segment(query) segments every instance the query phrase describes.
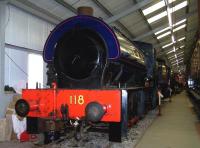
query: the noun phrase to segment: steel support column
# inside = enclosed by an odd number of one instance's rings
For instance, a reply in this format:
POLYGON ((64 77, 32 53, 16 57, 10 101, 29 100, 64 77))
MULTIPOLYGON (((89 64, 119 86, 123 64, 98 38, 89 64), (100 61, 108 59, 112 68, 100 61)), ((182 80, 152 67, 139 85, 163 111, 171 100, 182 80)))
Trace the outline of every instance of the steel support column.
POLYGON ((4 1, 0 1, 0 94, 3 94, 4 90, 4 72, 5 70, 4 71, 5 67, 4 69, 5 61, 5 35, 6 19, 6 6, 7 0, 2 0, 4 1))

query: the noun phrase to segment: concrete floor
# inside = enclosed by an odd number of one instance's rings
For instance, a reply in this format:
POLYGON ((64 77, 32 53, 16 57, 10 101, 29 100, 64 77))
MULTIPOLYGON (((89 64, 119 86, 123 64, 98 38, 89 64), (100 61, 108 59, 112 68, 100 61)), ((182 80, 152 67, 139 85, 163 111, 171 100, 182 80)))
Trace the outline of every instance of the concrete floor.
POLYGON ((162 116, 158 117, 149 128, 145 133, 141 140, 136 147, 137 148, 200 148, 200 135, 198 130, 199 124, 195 115, 192 109, 192 107, 186 94, 186 92, 182 92, 182 93, 177 95, 172 98, 172 102, 171 103, 167 103, 163 105, 162 112, 162 116))

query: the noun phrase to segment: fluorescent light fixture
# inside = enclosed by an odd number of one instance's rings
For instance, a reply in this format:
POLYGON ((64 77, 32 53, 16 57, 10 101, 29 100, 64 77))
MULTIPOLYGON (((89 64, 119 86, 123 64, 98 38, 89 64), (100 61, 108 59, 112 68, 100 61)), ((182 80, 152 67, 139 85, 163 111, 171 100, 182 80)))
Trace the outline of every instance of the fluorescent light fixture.
MULTIPOLYGON (((164 48, 168 47, 174 44, 173 43, 173 42, 172 42, 168 44, 167 44, 161 47, 164 48)), ((181 48, 185 47, 183 46, 179 47, 181 48)), ((182 38, 178 39, 179 42, 180 39, 182 38)), ((177 41, 174 42, 175 44, 176 42, 177 41)))
MULTIPOLYGON (((175 60, 177 58, 175 56, 176 54, 167 58, 170 60, 175 60)), ((178 57, 178 56, 177 55, 177 57, 178 57)))
POLYGON ((171 43, 167 44, 161 47, 164 48, 171 46, 173 43, 172 41, 171 43))
POLYGON ((170 61, 170 63, 173 63, 171 64, 176 63, 177 63, 177 61, 178 60, 174 59, 175 61, 170 61))
POLYGON ((170 10, 171 13, 181 9, 182 8, 186 7, 188 4, 187 0, 183 1, 182 3, 178 4, 172 8, 170 10))
POLYGON ((173 56, 168 59, 171 61, 173 61, 177 59, 173 56))
MULTIPOLYGON (((164 48, 168 47, 174 44, 173 43, 173 42, 172 42, 168 44, 167 44, 161 47, 164 48)), ((184 45, 180 47, 178 48, 181 48, 186 47, 184 45)), ((178 41, 182 41, 180 39, 182 38, 178 39, 178 41)), ((175 44, 176 42, 177 41, 174 42, 175 44)))
POLYGON ((181 63, 185 61, 181 60, 178 62, 181 63))
POLYGON ((163 11, 165 12, 162 12, 152 17, 147 20, 149 24, 150 23, 155 22, 156 21, 166 16, 167 16, 167 11, 163 11))
POLYGON ((178 53, 176 54, 178 55, 185 53, 183 51, 178 53))
POLYGON ((159 34, 165 31, 170 29, 170 27, 165 27, 167 28, 162 29, 159 31, 155 32, 155 35, 159 34))
MULTIPOLYGON (((142 11, 144 15, 147 15, 155 11, 160 9, 161 8, 165 6, 165 4, 164 0, 161 1, 143 10, 142 11)), ((169 0, 169 3, 171 3, 177 0, 169 0)))
POLYGON ((161 1, 147 8, 142 11, 144 15, 147 15, 165 6, 165 4, 164 0, 161 1))
MULTIPOLYGON (((155 32, 155 35, 159 34, 170 29, 169 25, 168 27, 166 27, 162 29, 159 31, 155 32)), ((172 25, 174 26, 174 27, 181 24, 181 23, 186 22, 186 19, 184 19, 172 25)))
POLYGON ((178 60, 179 64, 181 62, 183 62, 183 58, 182 58, 178 60))
POLYGON ((179 58, 181 59, 175 59, 169 62, 172 63, 180 63, 180 61, 183 61, 183 58, 179 58))
POLYGON ((177 49, 176 50, 174 45, 173 48, 173 49, 166 53, 169 54, 176 51, 177 49))
POLYGON ((172 65, 176 65, 177 63, 177 65, 183 62, 183 60, 179 61, 177 61, 171 62, 172 65))
POLYGON ((165 33, 158 36, 157 39, 160 39, 172 33, 169 31, 165 33))
POLYGON ((180 25, 182 23, 186 22, 186 19, 184 19, 172 25, 175 26, 180 25))
POLYGON ((179 62, 183 60, 183 58, 179 58, 181 59, 174 59, 169 62, 172 63, 179 62))
POLYGON ((174 29, 173 28, 173 32, 175 32, 186 27, 186 24, 184 24, 174 29))
MULTIPOLYGON (((167 11, 164 11, 152 17, 147 20, 149 23, 152 23, 166 16, 167 16, 167 11)), ((188 3, 187 0, 171 8, 169 8, 169 13, 172 13, 176 11, 182 9, 180 8, 186 7, 188 3)))
POLYGON ((173 63, 175 64, 171 64, 174 65, 178 65, 178 63, 173 63))
POLYGON ((171 50, 165 54, 169 54, 175 51, 174 50, 174 49, 171 50))
POLYGON ((184 53, 184 51, 180 51, 179 53, 184 53))
POLYGON ((183 59, 177 60, 178 59, 174 59, 169 62, 173 64, 174 63, 181 63, 179 62, 184 60, 183 59))
POLYGON ((171 56, 167 59, 171 60, 175 59, 174 54, 173 56, 171 56))
POLYGON ((183 38, 178 39, 178 41, 181 41, 185 39, 185 37, 181 37, 183 38))
POLYGON ((184 56, 184 54, 182 53, 177 53, 177 56, 180 57, 184 56))

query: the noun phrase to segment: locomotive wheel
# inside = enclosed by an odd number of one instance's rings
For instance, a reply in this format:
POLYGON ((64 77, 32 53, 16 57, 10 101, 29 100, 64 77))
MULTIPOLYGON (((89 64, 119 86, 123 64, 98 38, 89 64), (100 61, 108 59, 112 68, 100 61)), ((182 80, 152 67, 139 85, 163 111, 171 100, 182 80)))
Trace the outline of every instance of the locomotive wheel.
POLYGON ((17 101, 15 105, 15 110, 18 116, 19 115, 20 117, 24 117, 28 115, 30 109, 29 105, 27 101, 23 99, 21 99, 17 101))

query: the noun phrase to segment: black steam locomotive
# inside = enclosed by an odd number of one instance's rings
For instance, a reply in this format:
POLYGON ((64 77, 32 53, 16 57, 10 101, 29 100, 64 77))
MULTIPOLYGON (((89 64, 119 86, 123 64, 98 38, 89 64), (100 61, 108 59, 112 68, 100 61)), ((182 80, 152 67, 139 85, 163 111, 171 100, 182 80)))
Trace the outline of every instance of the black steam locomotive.
MULTIPOLYGON (((114 141, 121 141, 121 136, 126 136, 128 127, 135 123, 138 119, 143 117, 150 109, 155 108, 157 104, 156 99, 155 63, 155 55, 154 50, 151 44, 131 41, 116 28, 112 28, 100 19, 90 16, 80 15, 68 19, 59 24, 51 33, 46 42, 43 55, 44 61, 48 63, 48 69, 47 73, 48 77, 48 86, 53 83, 57 85, 57 87, 46 89, 33 90, 25 89, 22 95, 23 101, 17 102, 16 107, 16 111, 19 115, 27 116, 27 129, 29 133, 36 133, 45 132, 38 125, 35 129, 35 125, 41 124, 41 121, 45 126, 47 119, 53 121, 57 118, 56 122, 60 119, 61 123, 64 120, 70 121, 78 120, 78 123, 82 123, 81 120, 85 120, 87 124, 91 124, 94 125, 100 122, 105 122, 109 123, 109 140, 114 141), (82 95, 81 102, 77 105, 71 104, 71 100, 68 102, 62 98, 58 98, 62 96, 68 98, 68 91, 75 93, 79 91, 92 91, 96 92, 102 91, 102 92, 113 90, 119 91, 121 95, 119 100, 120 106, 112 106, 112 103, 118 100, 112 100, 108 97, 104 101, 96 99, 100 96, 91 99, 88 95, 84 101, 82 95), (109 113, 109 108, 119 111, 120 120, 112 120, 118 115, 111 111, 109 113), (39 104, 37 108, 33 108, 35 102, 46 102, 45 107, 39 104), (72 116, 73 112, 77 112, 77 110, 80 110, 80 115, 76 113, 76 117, 72 116), (51 92, 55 92, 57 96, 52 98, 51 92), (55 100, 52 104, 48 104, 51 100, 55 100), (28 109, 20 109, 20 105, 28 109), (43 112, 49 110, 52 112, 43 112)), ((64 121, 66 123, 72 123, 64 121)))

